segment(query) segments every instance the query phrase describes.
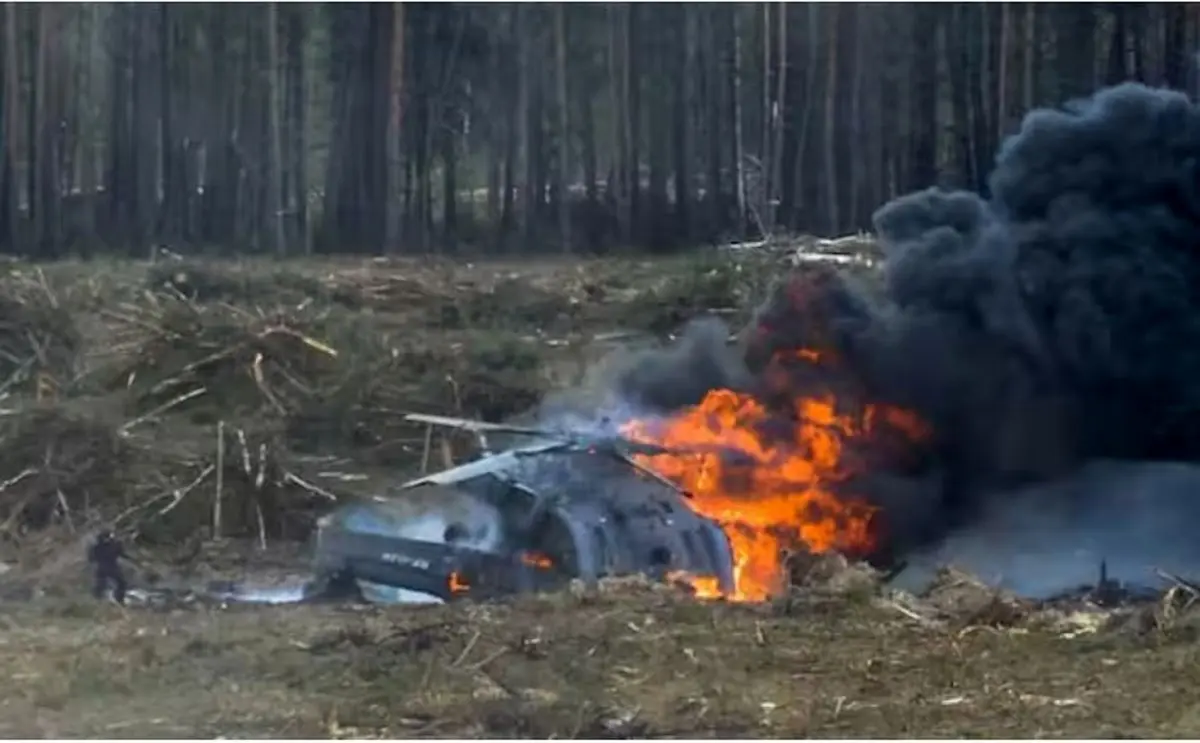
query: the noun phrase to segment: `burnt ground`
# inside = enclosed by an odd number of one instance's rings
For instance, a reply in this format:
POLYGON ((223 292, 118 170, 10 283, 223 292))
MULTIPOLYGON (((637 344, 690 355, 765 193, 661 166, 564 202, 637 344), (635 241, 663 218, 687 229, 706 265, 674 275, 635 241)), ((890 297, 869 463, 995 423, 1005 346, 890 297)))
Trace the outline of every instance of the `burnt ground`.
POLYGON ((241 606, 140 610, 75 598, 43 599, 0 606, 0 734, 9 737, 753 737, 1115 737, 1200 736, 1200 651, 1194 630, 1184 625, 1067 632, 1049 623, 1016 628, 930 624, 867 594, 802 593, 787 602, 761 606, 705 605, 667 588, 626 584, 495 603, 428 607, 241 606))

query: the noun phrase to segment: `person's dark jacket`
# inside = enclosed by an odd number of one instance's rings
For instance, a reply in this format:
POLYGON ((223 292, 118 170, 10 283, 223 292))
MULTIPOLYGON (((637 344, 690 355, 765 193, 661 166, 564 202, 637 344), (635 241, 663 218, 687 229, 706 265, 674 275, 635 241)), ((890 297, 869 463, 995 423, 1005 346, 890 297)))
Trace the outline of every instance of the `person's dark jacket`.
POLYGON ((120 541, 110 538, 102 538, 93 543, 88 552, 88 562, 100 565, 116 565, 120 559, 127 557, 120 541))

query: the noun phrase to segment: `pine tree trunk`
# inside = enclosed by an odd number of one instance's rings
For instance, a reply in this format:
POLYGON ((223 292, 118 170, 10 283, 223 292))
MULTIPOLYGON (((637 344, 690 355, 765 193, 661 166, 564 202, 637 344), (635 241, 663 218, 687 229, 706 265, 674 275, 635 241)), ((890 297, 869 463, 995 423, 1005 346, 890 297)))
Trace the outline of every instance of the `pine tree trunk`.
POLYGON ((384 133, 385 178, 383 205, 384 217, 382 250, 387 253, 399 251, 403 228, 403 181, 404 175, 402 117, 402 101, 404 81, 405 37, 405 5, 401 2, 392 2, 391 7, 386 76, 387 82, 387 115, 384 133))
POLYGON ((817 169, 813 134, 815 118, 819 112, 820 91, 821 85, 819 74, 822 64, 821 49, 822 7, 832 7, 808 3, 805 7, 807 32, 805 46, 807 50, 807 58, 805 64, 804 103, 800 111, 796 141, 796 156, 792 174, 793 208, 792 228, 805 231, 813 229, 819 220, 815 207, 820 199, 819 194, 812 188, 813 172, 817 169))
POLYGON ((49 91, 48 68, 50 11, 50 4, 39 4, 34 6, 35 29, 33 36, 35 41, 33 95, 29 123, 29 140, 33 145, 29 163, 30 187, 30 215, 33 233, 31 242, 39 257, 49 257, 47 226, 48 199, 54 178, 52 158, 49 150, 50 140, 47 132, 49 112, 48 99, 49 91))
POLYGON ((160 119, 162 202, 159 211, 158 237, 169 243, 179 239, 181 235, 179 219, 182 207, 179 197, 187 195, 179 189, 177 167, 179 163, 176 150, 173 96, 173 72, 176 54, 173 11, 168 3, 158 3, 159 61, 159 95, 163 113, 160 119))
POLYGON ((1008 125, 1008 110, 1009 68, 1011 25, 1011 3, 1005 2, 1000 4, 1000 27, 998 45, 998 66, 996 78, 996 89, 997 93, 995 110, 996 138, 997 143, 1005 136, 1008 125))
POLYGON ((640 168, 641 158, 642 107, 641 94, 642 73, 639 25, 649 7, 629 2, 625 7, 624 47, 625 57, 626 122, 625 127, 627 148, 627 179, 626 190, 628 209, 627 221, 630 229, 630 239, 643 233, 642 181, 640 168))
POLYGON ((1038 59, 1041 40, 1039 29, 1038 6, 1033 2, 1026 2, 1025 6, 1024 23, 1022 90, 1022 104, 1025 111, 1030 111, 1038 100, 1035 83, 1035 66, 1038 59))
POLYGON ((295 233, 301 244, 302 252, 307 255, 312 253, 312 239, 309 221, 308 198, 309 185, 308 178, 308 67, 305 57, 305 50, 308 39, 308 5, 296 4, 289 9, 286 48, 289 93, 288 130, 289 134, 290 208, 294 214, 295 233))
POLYGON ((564 4, 558 1, 554 6, 555 24, 556 67, 558 122, 558 152, 555 185, 560 239, 562 251, 568 254, 572 252, 568 190, 570 142, 567 52, 567 36, 564 4))
POLYGON ((689 113, 693 97, 692 74, 694 55, 694 14, 689 5, 684 3, 676 6, 678 25, 675 48, 674 90, 675 94, 673 117, 673 143, 675 210, 675 234, 677 239, 686 242, 690 240, 691 230, 690 217, 691 187, 689 113))
POLYGON ((519 106, 521 113, 522 140, 524 155, 524 165, 521 214, 522 218, 522 237, 527 250, 533 246, 540 203, 540 195, 537 190, 538 176, 538 132, 541 123, 536 110, 536 95, 533 88, 531 29, 529 14, 536 11, 533 6, 517 5, 518 23, 517 31, 520 87, 519 106))
POLYGON ((287 252, 282 191, 283 152, 282 147, 280 92, 278 65, 279 55, 277 2, 267 2, 266 7, 266 89, 269 124, 269 149, 267 173, 267 215, 269 223, 269 233, 274 251, 279 256, 284 256, 287 252))
POLYGON ((1160 5, 1160 10, 1164 13, 1165 41, 1163 46, 1164 62, 1164 81, 1168 87, 1178 90, 1187 90, 1187 68, 1189 57, 1187 46, 1187 6, 1178 3, 1160 5))
POLYGON ((923 4, 914 6, 912 24, 911 132, 908 171, 903 179, 902 190, 912 190, 931 186, 936 182, 937 100, 936 90, 937 68, 936 41, 941 12, 938 6, 923 4))
MULTIPOLYGON (((519 155, 518 122, 519 105, 510 105, 505 107, 507 112, 505 131, 505 153, 503 171, 504 190, 501 208, 501 233, 505 236, 514 228, 516 219, 515 209, 516 167, 519 155)), ((516 4, 509 8, 507 26, 508 40, 520 53, 520 42, 518 38, 520 8, 516 4)), ((518 97, 520 94, 520 83, 518 78, 518 97)))
POLYGON ((723 191, 722 163, 725 139, 723 135, 723 105, 726 77, 722 74, 721 63, 723 48, 722 37, 717 28, 718 14, 721 10, 720 6, 710 5, 699 11, 704 19, 704 43, 700 51, 704 57, 705 103, 706 113, 707 167, 705 178, 704 201, 710 220, 709 232, 714 233, 723 227, 726 211, 726 203, 723 191))
POLYGON ((961 4, 952 7, 950 23, 944 30, 943 35, 946 43, 947 59, 951 88, 951 107, 953 114, 954 148, 954 158, 961 174, 960 187, 972 188, 981 180, 980 164, 975 161, 974 132, 971 101, 970 80, 971 61, 967 48, 966 19, 967 7, 961 4))
POLYGON ((840 215, 838 199, 837 124, 837 100, 839 29, 839 17, 843 7, 839 5, 830 5, 826 37, 826 80, 824 108, 825 117, 824 126, 824 146, 825 154, 823 179, 825 183, 825 234, 836 235, 840 227, 840 215))
POLYGON ((622 13, 628 10, 623 6, 609 4, 606 11, 608 24, 607 62, 609 86, 609 106, 614 120, 611 130, 610 150, 612 154, 612 163, 608 169, 608 179, 606 185, 607 200, 611 203, 616 223, 617 238, 627 244, 630 234, 626 186, 628 165, 627 126, 628 97, 627 93, 625 64, 627 59, 624 46, 624 25, 622 13))
POLYGON ((594 100, 589 90, 584 90, 581 97, 582 101, 580 109, 581 124, 583 129, 582 136, 582 168, 587 202, 592 210, 596 209, 598 202, 598 172, 597 137, 594 100))
POLYGON ((735 235, 744 240, 747 214, 746 207, 746 187, 744 167, 744 152, 742 102, 742 47, 740 13, 740 8, 735 4, 730 10, 732 17, 732 37, 733 53, 731 75, 731 104, 732 127, 734 138, 734 150, 733 157, 737 222, 735 235))
POLYGON ((766 196, 766 223, 768 230, 774 230, 777 220, 777 196, 782 170, 784 116, 786 109, 786 93, 788 82, 788 39, 787 34, 788 22, 788 4, 782 1, 779 5, 778 40, 778 67, 775 100, 771 111, 772 141, 771 151, 772 156, 768 166, 766 196))
POLYGON ((861 213, 865 176, 864 171, 866 163, 860 145, 864 140, 866 133, 862 124, 863 54, 862 12, 858 5, 848 5, 845 9, 849 16, 848 23, 844 23, 842 34, 850 37, 843 46, 849 48, 849 59, 851 70, 843 78, 849 77, 848 85, 840 86, 849 88, 849 102, 842 109, 847 118, 847 124, 842 127, 843 161, 848 163, 849 183, 844 192, 846 196, 846 206, 843 229, 857 229, 864 226, 865 218, 861 213))
POLYGON ((750 205, 765 237, 770 228, 767 203, 769 203, 771 186, 770 177, 774 155, 772 148, 771 73, 773 33, 771 19, 771 3, 765 2, 761 4, 761 27, 762 65, 760 73, 761 95, 759 111, 760 129, 758 141, 758 151, 760 155, 757 202, 750 205))
POLYGON ((0 247, 11 252, 18 252, 21 240, 20 209, 20 188, 16 166, 21 144, 21 125, 18 113, 20 100, 19 48, 18 43, 16 3, 6 2, 4 6, 3 82, 2 117, 3 138, 0 144, 3 148, 3 155, 0 161, 0 209, 4 210, 0 218, 0 247))

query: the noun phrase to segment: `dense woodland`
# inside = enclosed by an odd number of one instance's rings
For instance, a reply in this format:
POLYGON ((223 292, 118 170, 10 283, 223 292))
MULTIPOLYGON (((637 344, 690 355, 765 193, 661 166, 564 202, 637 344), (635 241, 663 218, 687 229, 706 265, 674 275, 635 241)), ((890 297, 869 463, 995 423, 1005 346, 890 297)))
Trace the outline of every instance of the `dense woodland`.
POLYGON ((549 3, 6 4, 0 10, 0 251, 46 258, 107 251, 142 256, 151 248, 280 254, 362 251, 386 253, 656 250, 726 239, 755 239, 767 232, 842 233, 868 227, 873 208, 899 193, 937 183, 982 188, 995 147, 1034 105, 1055 105, 1106 84, 1130 79, 1192 91, 1196 86, 1200 8, 1176 3, 739 4, 549 3))

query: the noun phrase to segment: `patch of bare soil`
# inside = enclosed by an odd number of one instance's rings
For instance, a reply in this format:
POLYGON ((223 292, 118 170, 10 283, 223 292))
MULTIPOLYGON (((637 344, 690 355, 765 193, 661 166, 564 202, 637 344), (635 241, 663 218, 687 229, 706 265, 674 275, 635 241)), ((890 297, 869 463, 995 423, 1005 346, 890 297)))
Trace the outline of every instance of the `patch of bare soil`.
POLYGON ((198 607, 156 612, 67 599, 3 606, 0 639, 0 733, 6 736, 175 737, 185 736, 380 737, 1025 737, 1195 736, 1200 733, 1200 707, 1193 692, 1200 679, 1200 649, 1191 633, 1161 627, 1138 633, 1110 631, 1072 633, 1048 624, 1020 628, 952 627, 918 620, 873 597, 809 591, 769 606, 706 605, 667 588, 627 582, 600 588, 489 604, 461 603, 444 607, 198 607))

